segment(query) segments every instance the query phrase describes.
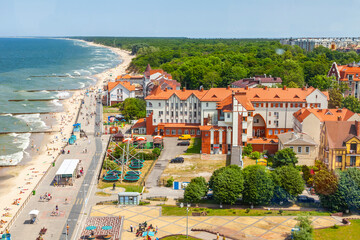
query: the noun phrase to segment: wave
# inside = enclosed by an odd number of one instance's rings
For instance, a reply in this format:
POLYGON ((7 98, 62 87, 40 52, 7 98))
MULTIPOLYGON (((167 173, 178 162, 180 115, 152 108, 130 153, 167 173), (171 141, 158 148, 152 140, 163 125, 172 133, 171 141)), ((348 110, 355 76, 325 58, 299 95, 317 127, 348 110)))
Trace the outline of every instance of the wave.
POLYGON ((50 102, 56 106, 62 106, 62 105, 59 100, 55 99, 56 100, 53 100, 50 102))
POLYGON ((12 114, 8 113, 1 113, 0 116, 14 116, 12 114))
MULTIPOLYGON (((70 74, 71 73, 66 73, 65 75, 70 78, 76 78, 70 74)), ((62 80, 63 81, 65 80, 61 79, 60 78, 60 82, 62 80)))
POLYGON ((81 90, 83 87, 84 89, 86 85, 84 84, 86 83, 80 82, 80 86, 81 90))
MULTIPOLYGON (((39 113, 34 114, 18 115, 14 116, 14 117, 19 119, 23 121, 32 129, 36 128, 37 129, 45 129, 46 127, 46 125, 44 121, 42 121, 42 120, 39 113)), ((51 100, 54 101, 59 101, 57 100, 51 100)))
POLYGON ((64 98, 68 98, 70 95, 70 93, 66 91, 60 91, 62 92, 58 92, 56 95, 57 98, 62 98, 60 99, 64 98))
POLYGON ((46 90, 43 90, 39 92, 45 93, 49 93, 50 92, 46 90))
POLYGON ((31 133, 27 133, 21 134, 12 133, 8 135, 14 138, 13 141, 17 148, 20 148, 21 150, 17 152, 11 154, 5 155, 0 156, 0 166, 11 166, 16 165, 21 162, 24 156, 25 151, 29 145, 30 143, 30 139, 31 133))

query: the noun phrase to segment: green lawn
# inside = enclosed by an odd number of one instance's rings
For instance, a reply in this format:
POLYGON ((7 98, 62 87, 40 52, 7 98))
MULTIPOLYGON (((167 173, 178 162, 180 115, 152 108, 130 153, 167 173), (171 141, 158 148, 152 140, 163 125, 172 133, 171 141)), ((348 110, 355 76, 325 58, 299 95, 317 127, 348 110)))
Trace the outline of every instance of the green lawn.
MULTIPOLYGON (((309 211, 288 211, 284 210, 281 215, 278 210, 272 210, 272 211, 252 209, 247 213, 245 209, 218 209, 198 208, 189 208, 189 216, 194 212, 201 212, 206 211, 208 216, 282 216, 296 216, 300 214, 306 213, 312 216, 330 216, 331 213, 327 212, 309 211)), ((181 208, 176 206, 162 206, 162 216, 186 216, 186 207, 181 208)))
MULTIPOLYGON (((128 192, 137 192, 141 193, 142 191, 143 186, 135 185, 128 185, 122 184, 118 182, 116 182, 116 187, 120 187, 125 188, 125 191, 128 192)), ((98 184, 98 188, 101 189, 102 189, 114 186, 112 182, 101 182, 98 184)))
POLYGON ((186 154, 199 154, 201 149, 201 138, 193 138, 190 140, 190 144, 186 152, 186 154))
POLYGON ((338 229, 333 228, 319 229, 314 231, 315 238, 313 239, 318 240, 356 240, 360 238, 360 221, 359 219, 357 220, 351 220, 351 224, 348 226, 342 226, 338 227, 338 229))
POLYGON ((117 108, 109 106, 103 106, 103 113, 120 113, 120 112, 119 108, 117 108))
POLYGON ((194 238, 190 236, 187 238, 186 239, 186 235, 179 235, 175 236, 171 236, 162 238, 162 240, 180 240, 185 239, 192 240, 196 240, 199 238, 194 238))

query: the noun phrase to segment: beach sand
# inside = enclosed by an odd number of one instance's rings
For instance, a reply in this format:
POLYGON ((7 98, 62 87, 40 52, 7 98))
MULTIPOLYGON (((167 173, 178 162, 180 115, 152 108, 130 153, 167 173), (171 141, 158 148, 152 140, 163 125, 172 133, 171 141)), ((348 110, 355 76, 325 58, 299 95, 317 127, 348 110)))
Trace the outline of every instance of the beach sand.
MULTIPOLYGON (((72 130, 72 126, 75 122, 81 103, 85 93, 86 89, 81 89, 72 93, 72 96, 62 102, 64 111, 60 113, 52 113, 47 115, 46 124, 51 126, 56 132, 48 134, 32 134, 30 146, 26 151, 30 154, 20 165, 3 169, 0 178, 0 219, 8 222, 0 224, 0 231, 3 231, 10 221, 16 214, 24 203, 26 203, 26 199, 30 197, 33 189, 37 186, 48 169, 52 167, 52 163, 56 160, 61 150, 66 144, 62 139, 70 137, 72 130), (13 204, 17 198, 18 205, 13 204), (7 214, 10 216, 3 216, 7 214)), ((116 67, 95 75, 97 82, 92 87, 96 89, 102 89, 105 82, 119 75, 124 74, 133 57, 127 51, 93 43, 85 42, 90 45, 109 48, 118 55, 123 62, 116 67)), ((86 42, 81 40, 76 40, 79 41, 86 42)))

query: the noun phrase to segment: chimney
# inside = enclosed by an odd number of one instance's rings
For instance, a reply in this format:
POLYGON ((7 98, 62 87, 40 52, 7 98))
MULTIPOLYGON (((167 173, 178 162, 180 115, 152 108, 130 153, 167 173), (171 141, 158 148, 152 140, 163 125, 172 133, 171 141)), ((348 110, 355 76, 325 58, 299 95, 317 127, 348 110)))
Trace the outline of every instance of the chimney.
POLYGON ((250 88, 247 86, 245 86, 245 90, 248 90, 250 88))
POLYGON ((262 89, 267 90, 268 90, 268 87, 266 86, 262 89))
POLYGON ((342 120, 342 117, 340 116, 338 116, 337 120, 340 121, 342 120))
POLYGON ((166 87, 164 91, 167 92, 168 88, 166 87))
POLYGON ((227 85, 226 89, 229 90, 230 90, 230 85, 227 85))
POLYGON ((184 93, 186 90, 186 88, 184 86, 182 90, 184 93))
POLYGON ((269 75, 270 78, 273 76, 269 75))
POLYGON ((264 74, 264 78, 266 78, 266 74, 264 74))
POLYGON ((356 132, 357 136, 360 137, 360 122, 355 120, 355 124, 356 132))
POLYGON ((300 89, 305 90, 305 87, 304 86, 300 89))
POLYGON ((202 86, 200 88, 200 92, 204 92, 202 91, 204 90, 202 86))
POLYGON ((287 88, 284 84, 283 89, 284 90, 288 89, 287 88))

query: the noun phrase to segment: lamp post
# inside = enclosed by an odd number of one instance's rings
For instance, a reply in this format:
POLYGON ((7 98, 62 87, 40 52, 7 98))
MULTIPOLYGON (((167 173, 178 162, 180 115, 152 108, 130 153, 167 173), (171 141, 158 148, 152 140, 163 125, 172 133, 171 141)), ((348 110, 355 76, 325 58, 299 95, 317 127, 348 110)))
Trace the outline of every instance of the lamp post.
POLYGON ((192 205, 188 203, 187 204, 187 208, 186 209, 187 213, 187 217, 186 230, 186 238, 188 238, 188 217, 189 207, 192 205))

